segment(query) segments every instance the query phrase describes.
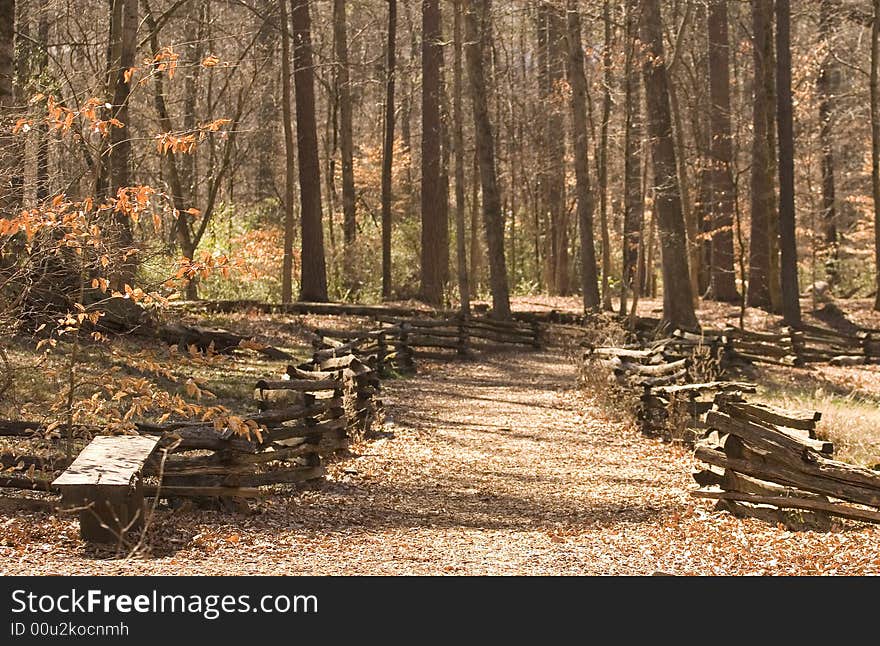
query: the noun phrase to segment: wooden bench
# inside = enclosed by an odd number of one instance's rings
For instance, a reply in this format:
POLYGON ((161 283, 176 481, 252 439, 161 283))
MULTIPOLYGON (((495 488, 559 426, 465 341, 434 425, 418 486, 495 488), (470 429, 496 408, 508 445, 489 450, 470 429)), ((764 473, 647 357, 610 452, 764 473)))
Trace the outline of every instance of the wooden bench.
POLYGON ((52 483, 62 491, 62 507, 79 509, 80 531, 83 540, 94 542, 117 542, 126 531, 142 526, 144 513, 144 498, 141 475, 144 464, 154 451, 160 438, 141 436, 100 436, 93 439, 68 468, 52 483))

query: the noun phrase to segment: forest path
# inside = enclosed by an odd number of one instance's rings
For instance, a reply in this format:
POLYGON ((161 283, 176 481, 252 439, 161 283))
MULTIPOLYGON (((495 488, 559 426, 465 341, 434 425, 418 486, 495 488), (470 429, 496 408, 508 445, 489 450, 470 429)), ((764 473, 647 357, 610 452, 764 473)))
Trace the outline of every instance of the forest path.
POLYGON ((577 389, 574 362, 560 350, 488 353, 469 361, 421 364, 418 376, 382 382, 389 421, 382 436, 354 444, 350 456, 330 465, 328 481, 291 496, 271 496, 258 505, 259 513, 247 515, 192 510, 159 513, 147 542, 151 552, 125 561, 79 542, 75 520, 54 517, 0 516, 0 573, 323 574, 547 574, 754 573, 877 572, 876 543, 880 535, 877 528, 794 534, 759 522, 739 520, 689 496, 691 452, 641 437, 631 424, 607 419, 588 393, 577 389))

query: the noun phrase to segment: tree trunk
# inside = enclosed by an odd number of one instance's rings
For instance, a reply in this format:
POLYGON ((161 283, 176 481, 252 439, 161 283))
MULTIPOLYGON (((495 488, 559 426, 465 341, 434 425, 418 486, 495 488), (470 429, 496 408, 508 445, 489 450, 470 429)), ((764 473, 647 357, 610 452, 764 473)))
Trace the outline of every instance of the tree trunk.
POLYGON ((505 259, 503 215, 497 185, 493 134, 490 120, 483 64, 483 52, 490 43, 483 41, 490 30, 490 18, 487 0, 468 0, 465 19, 467 48, 466 53, 473 109, 475 135, 482 190, 482 211, 489 256, 490 284, 493 301, 493 314, 500 318, 510 318, 510 308, 505 259))
POLYGON ((281 66, 282 70, 282 108, 285 149, 285 189, 284 212, 284 235, 281 302, 286 304, 292 302, 293 246, 294 236, 295 164, 296 153, 292 121, 290 49, 289 22, 286 7, 287 0, 280 0, 280 19, 282 50, 281 66))
POLYGON ((301 300, 320 302, 328 300, 323 235, 321 196, 314 86, 314 71, 312 57, 310 4, 308 0, 291 0, 291 8, 294 43, 293 51, 294 69, 294 87, 296 103, 297 147, 298 153, 301 214, 301 300))
MULTIPOLYGON (((116 197, 119 190, 131 185, 131 129, 129 121, 129 97, 132 89, 126 73, 134 65, 137 46, 138 11, 138 0, 112 0, 110 32, 111 54, 108 75, 110 83, 109 93, 112 97, 111 116, 119 121, 123 126, 110 128, 109 145, 110 172, 109 179, 109 197, 116 197)), ((121 251, 131 249, 133 244, 132 222, 126 214, 116 213, 114 217, 113 236, 121 251)), ((126 254, 126 258, 116 269, 111 277, 111 283, 116 290, 133 281, 137 263, 135 254, 126 254)))
POLYGON ((0 216, 9 216, 17 208, 19 201, 17 195, 19 191, 16 178, 21 176, 18 148, 11 132, 14 122, 15 101, 14 84, 14 46, 15 0, 0 0, 0 216))
POLYGON ((752 0, 753 61, 754 67, 754 85, 752 158, 750 178, 751 184, 751 215, 747 301, 751 307, 767 307, 771 305, 770 288, 770 260, 771 232, 770 221, 775 218, 774 192, 772 182, 772 166, 768 127, 771 112, 767 78, 772 75, 771 61, 772 57, 772 5, 764 0, 752 0))
POLYGON ((643 69, 648 109, 648 124, 652 142, 652 156, 654 173, 655 207, 661 243, 664 301, 664 321, 671 326, 693 329, 698 325, 695 313, 688 266, 687 245, 680 193, 678 189, 676 155, 673 137, 667 73, 664 57, 663 32, 659 0, 644 0, 641 21, 641 37, 647 56, 643 69))
POLYGON ((821 167, 822 177, 822 213, 824 240, 827 250, 826 269, 829 283, 834 284, 837 278, 838 264, 835 171, 833 134, 838 70, 832 47, 834 0, 821 0, 819 11, 819 37, 825 49, 821 68, 817 80, 817 90, 819 97, 820 140, 822 155, 821 167))
POLYGON ((604 44, 602 57, 603 67, 603 108, 600 134, 598 168, 600 219, 602 242, 602 285, 601 289, 602 307, 606 310, 613 310, 610 286, 611 261, 610 236, 610 224, 608 216, 608 131, 611 113, 612 63, 612 30, 609 0, 604 0, 603 8, 604 44))
POLYGON ((795 225, 794 149, 790 28, 790 0, 776 0, 777 35, 776 43, 777 55, 777 116, 779 159, 779 211, 783 316, 786 323, 793 326, 801 323, 799 297, 796 232, 795 225))
POLYGON ((589 176, 588 137, 586 116, 587 110, 586 100, 587 86, 584 65, 584 54, 581 38, 581 20, 577 0, 567 0, 567 18, 569 58, 567 67, 569 84, 571 89, 572 132, 577 198, 577 209, 581 248, 581 276, 583 304, 585 311, 600 309, 601 305, 598 283, 593 230, 593 217, 594 203, 589 176))
POLYGON ((564 162, 565 158, 564 117, 560 104, 559 89, 565 75, 564 29, 562 12, 550 2, 542 1, 538 6, 537 16, 538 26, 538 74, 541 117, 543 128, 539 173, 544 213, 546 214, 546 233, 544 251, 544 270, 545 282, 550 295, 566 295, 568 291, 568 264, 567 213, 565 205, 565 181, 564 162))
POLYGON ((483 267, 483 256, 481 242, 480 211, 480 172, 478 151, 474 150, 473 162, 471 172, 471 201, 469 251, 470 284, 473 292, 477 293, 482 285, 483 267))
POLYGON ((621 301, 621 313, 626 314, 626 294, 628 290, 634 293, 642 287, 635 282, 644 217, 644 197, 642 191, 642 161, 641 88, 637 58, 640 54, 638 47, 638 0, 628 0, 626 7, 625 27, 626 31, 624 121, 624 211, 621 301))
POLYGON ((262 69, 271 70, 264 78, 264 90, 259 99, 259 119, 255 133, 256 153, 256 167, 254 171, 255 186, 254 187, 256 200, 269 200, 275 196, 275 188, 273 164, 276 157, 275 146, 277 127, 276 91, 277 69, 272 63, 276 58, 277 36, 277 17, 273 0, 262 0, 258 5, 264 14, 262 18, 257 18, 258 31, 256 49, 262 69))
POLYGON ((739 302, 739 295, 736 287, 733 257, 733 216, 735 201, 735 189, 732 172, 733 164, 730 89, 728 21, 727 0, 713 0, 708 7, 710 111, 711 195, 712 229, 711 233, 712 247, 711 280, 708 298, 726 302, 739 302))
POLYGON ((448 248, 448 227, 442 202, 444 198, 442 183, 441 67, 443 55, 442 48, 441 17, 439 0, 424 0, 422 4, 422 104, 421 195, 421 299, 433 305, 440 305, 443 297, 443 280, 446 273, 443 266, 444 248, 448 248))
POLYGON ((344 271, 345 283, 351 288, 354 284, 354 262, 353 253, 357 235, 356 212, 356 197, 353 164, 353 121, 346 19, 346 0, 334 0, 334 34, 337 69, 336 79, 339 102, 341 167, 342 175, 342 199, 343 213, 344 271))
POLYGON ((872 142, 872 189, 874 208, 876 293, 874 309, 880 311, 880 0, 873 0, 873 9, 872 37, 871 52, 871 75, 870 79, 872 142))
MULTIPOLYGON (((44 123, 38 126, 39 138, 37 152, 36 185, 36 199, 38 204, 49 197, 49 138, 48 125, 44 123)), ((48 55, 49 41, 49 19, 50 5, 49 0, 41 0, 39 9, 40 13, 38 19, 38 43, 35 54, 37 65, 37 73, 41 77, 47 73, 49 59, 48 55)))
POLYGON ((385 94, 381 192, 382 267, 382 291, 383 299, 390 299, 392 294, 391 259, 391 240, 392 218, 391 210, 392 194, 392 177, 395 119, 394 91, 395 84, 397 5, 396 0, 388 0, 388 18, 385 72, 385 94))
POLYGON ((467 264, 467 255, 465 235, 465 188, 463 114, 463 85, 462 52, 463 39, 462 30, 462 0, 454 0, 454 50, 453 95, 454 151, 456 249, 457 273, 461 312, 466 316, 470 314, 470 289, 467 264))

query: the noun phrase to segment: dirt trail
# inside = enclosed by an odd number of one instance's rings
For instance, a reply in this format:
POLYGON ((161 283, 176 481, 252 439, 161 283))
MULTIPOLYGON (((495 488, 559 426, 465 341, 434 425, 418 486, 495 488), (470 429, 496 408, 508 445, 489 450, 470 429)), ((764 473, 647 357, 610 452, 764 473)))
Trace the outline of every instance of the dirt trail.
POLYGON ((36 515, 0 515, 0 572, 284 574, 648 574, 658 571, 677 573, 855 573, 880 571, 876 529, 846 525, 829 534, 795 533, 711 511, 709 504, 689 498, 691 457, 687 451, 642 438, 630 425, 605 419, 589 395, 575 389, 575 370, 571 360, 558 351, 489 354, 475 361, 425 365, 416 377, 384 382, 389 422, 382 437, 353 446, 351 456, 330 467, 331 481, 291 497, 269 499, 254 516, 191 511, 160 514, 149 536, 150 554, 123 561, 79 542, 74 521, 36 515))

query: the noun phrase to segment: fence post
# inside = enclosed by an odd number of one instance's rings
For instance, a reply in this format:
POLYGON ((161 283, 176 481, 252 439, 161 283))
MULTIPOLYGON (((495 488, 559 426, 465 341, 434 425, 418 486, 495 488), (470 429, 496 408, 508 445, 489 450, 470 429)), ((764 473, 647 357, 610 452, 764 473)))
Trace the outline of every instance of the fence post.
POLYGON ((464 356, 468 354, 469 339, 469 335, 467 323, 467 319, 463 316, 459 316, 457 329, 458 335, 458 346, 456 350, 459 356, 464 356))

